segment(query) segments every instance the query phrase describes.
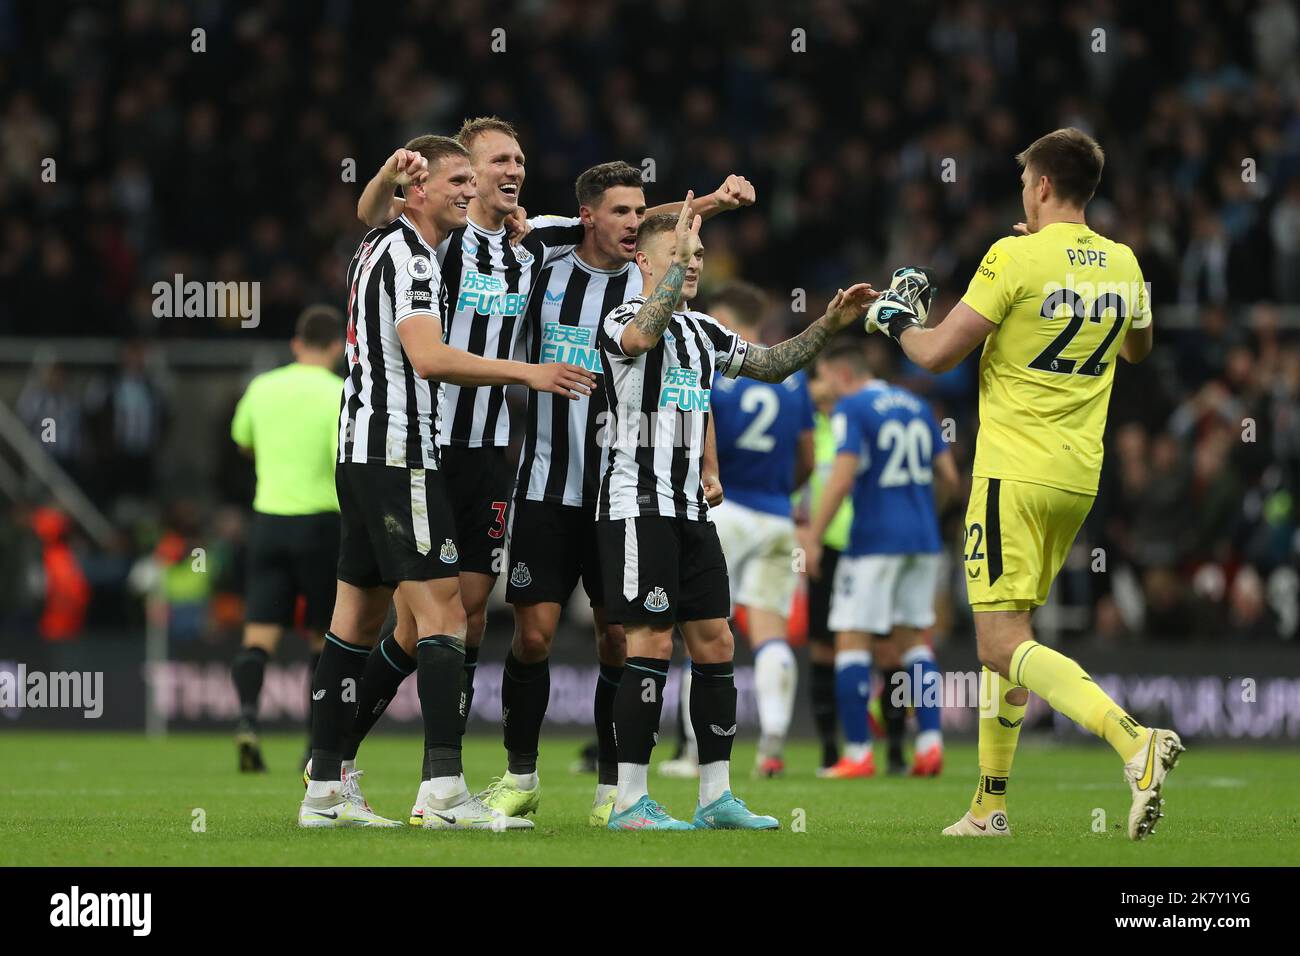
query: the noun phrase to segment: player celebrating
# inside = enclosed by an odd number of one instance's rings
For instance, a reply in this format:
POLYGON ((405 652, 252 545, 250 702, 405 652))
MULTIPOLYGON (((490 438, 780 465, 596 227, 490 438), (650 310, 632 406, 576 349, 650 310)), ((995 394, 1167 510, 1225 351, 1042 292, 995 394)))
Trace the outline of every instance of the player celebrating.
POLYGON ((699 741, 700 785, 694 827, 717 829, 775 829, 777 819, 752 813, 730 790, 728 761, 737 727, 732 635, 726 619, 730 606, 726 564, 706 503, 701 471, 714 373, 778 382, 809 363, 836 332, 864 313, 877 294, 865 283, 837 293, 824 315, 797 336, 770 348, 750 344, 705 314, 685 310, 684 302, 695 294, 704 259, 690 192, 678 216, 649 216, 638 230, 636 260, 649 296, 634 298, 605 317, 599 338, 610 418, 605 435, 605 461, 598 498, 598 534, 608 618, 625 626, 629 658, 614 704, 618 760, 618 788, 610 830, 689 830, 693 825, 673 819, 648 793, 648 767, 659 725, 675 624, 680 626, 692 663, 691 718, 699 741))
MULTIPOLYGON (((476 188, 465 223, 446 237, 436 249, 443 276, 447 344, 471 354, 503 360, 516 354, 526 305, 533 283, 546 263, 580 244, 586 232, 577 218, 536 217, 526 240, 516 247, 509 241, 505 222, 516 213, 525 177, 525 157, 513 126, 495 116, 466 120, 455 138, 470 154, 476 188)), ((458 384, 449 381, 441 387, 438 445, 460 553, 460 589, 466 615, 466 717, 472 704, 474 675, 485 626, 487 602, 504 560, 507 510, 514 478, 505 454, 511 433, 504 386, 498 383, 458 384)), ((404 201, 392 195, 399 176, 418 177, 419 164, 398 152, 367 185, 358 204, 358 215, 369 226, 379 226, 401 215, 404 201)), ((394 668, 392 691, 409 672, 410 648, 402 648, 407 659, 394 668)), ((400 633, 392 646, 401 646, 400 633)))
MULTIPOLYGON (((608 413, 603 391, 585 400, 564 403, 537 392, 530 393, 510 530, 507 599, 515 608, 515 635, 505 663, 501 695, 507 770, 483 795, 486 803, 513 817, 537 810, 541 791, 536 771, 540 732, 549 699, 549 654, 562 608, 580 579, 593 608, 600 673, 595 691, 598 781, 590 821, 603 827, 608 821, 618 776, 612 708, 626 653, 622 627, 607 624, 595 527, 595 504, 599 481, 601 430, 608 413)), ((601 367, 596 341, 600 320, 615 307, 641 291, 641 272, 633 265, 637 230, 647 214, 640 170, 623 161, 592 166, 578 177, 575 188, 584 235, 581 245, 542 268, 526 311, 527 355, 533 363, 568 361, 598 373, 601 367)), ((730 176, 706 205, 705 215, 753 203, 753 189, 743 177, 730 176)))
POLYGON ((338 503, 333 480, 339 395, 343 382, 333 370, 342 354, 341 315, 332 305, 310 306, 299 316, 291 345, 295 362, 254 377, 237 405, 231 425, 232 440, 254 457, 257 481, 249 546, 246 623, 241 651, 232 664, 232 677, 241 705, 236 737, 241 771, 266 771, 258 736, 258 705, 267 659, 274 653, 285 628, 291 626, 299 594, 304 598, 304 620, 314 660, 318 660, 335 599, 335 562, 339 537, 338 503))
MULTIPOLYGON (((456 138, 470 152, 477 190, 463 228, 453 231, 437 249, 444 276, 448 343, 473 354, 503 359, 516 353, 524 327, 524 310, 542 269, 583 242, 588 230, 577 217, 540 216, 527 221, 527 237, 517 246, 508 241, 507 224, 520 215, 519 199, 525 179, 525 157, 513 126, 495 116, 466 120, 456 138)), ((472 705, 474 675, 486 621, 487 601, 504 561, 508 504, 514 479, 506 455, 510 432, 504 388, 495 385, 468 387, 447 383, 442 387, 439 438, 461 557, 461 591, 467 618, 465 715, 472 705)), ((411 639, 400 631, 379 646, 379 657, 371 663, 356 730, 349 740, 349 750, 359 744, 413 667, 411 639)), ((425 176, 424 163, 399 149, 367 185, 358 203, 358 215, 369 227, 382 225, 402 214, 403 200, 393 195, 394 186, 425 176)), ((734 175, 700 204, 708 211, 734 207, 752 195, 752 187, 734 175)), ((418 821, 418 802, 411 821, 418 821)))
POLYGON ((979 720, 980 780, 970 809, 945 835, 1007 835, 1006 788, 1029 689, 1043 697, 1053 708, 1105 739, 1119 754, 1132 795, 1127 834, 1135 841, 1150 835, 1161 815, 1163 783, 1184 748, 1176 732, 1142 727, 1102 691, 1074 661, 1034 640, 1029 613, 1043 602, 1094 499, 1103 457, 1103 433, 1117 355, 1134 364, 1145 358, 1152 346, 1151 311, 1141 271, 1131 249, 1089 229, 1084 212, 1100 180, 1104 159, 1100 146, 1082 131, 1067 127, 1042 136, 1019 155, 1025 221, 1016 228, 1023 235, 999 239, 988 251, 962 299, 936 328, 924 329, 913 304, 927 281, 914 273, 904 277, 909 290, 887 292, 869 313, 868 328, 886 330, 913 362, 936 373, 954 367, 980 342, 980 424, 966 524, 965 560, 968 596, 974 611, 980 660, 998 710, 979 720))
POLYGON ((836 684, 839 712, 846 739, 845 755, 825 776, 833 778, 871 777, 875 772, 867 714, 871 686, 872 642, 888 643, 891 657, 902 651, 902 661, 909 669, 908 696, 915 707, 919 728, 914 775, 936 775, 943 761, 939 708, 931 702, 939 674, 930 649, 921 641, 921 631, 932 626, 941 544, 932 484, 936 473, 945 492, 955 491, 959 476, 929 408, 909 392, 870 377, 864 352, 858 345, 847 345, 826 357, 826 362, 850 367, 849 392, 837 405, 831 421, 838 443, 836 460, 810 525, 808 565, 814 574, 820 567, 820 542, 845 497, 852 491, 853 515, 848 544, 836 566, 829 623, 836 634, 836 684))
MULTIPOLYGON (((783 748, 793 714, 798 665, 788 642, 788 617, 798 579, 791 566, 796 545, 791 500, 794 491, 805 483, 813 468, 813 407, 806 377, 799 371, 778 384, 737 380, 718 374, 714 380, 710 404, 717 436, 718 467, 728 498, 711 512, 726 559, 736 606, 745 608, 746 631, 754 654, 754 678, 761 727, 755 774, 766 777, 780 776, 784 771, 783 748)), ((751 341, 756 339, 766 303, 762 291, 738 281, 720 290, 711 300, 711 314, 728 330, 751 341)), ((689 692, 683 692, 683 706, 688 706, 689 692)))
POLYGON ((341 743, 355 716, 357 683, 391 600, 396 602, 397 631, 416 634, 415 667, 425 727, 425 761, 428 771, 422 814, 425 828, 531 828, 532 824, 485 807, 466 787, 461 762, 466 619, 458 588, 458 552, 435 440, 438 426, 435 385, 443 379, 469 386, 512 382, 569 396, 589 392, 595 378, 575 366, 560 363, 543 366, 478 357, 444 344, 437 301, 440 279, 434 250, 450 231, 463 225, 475 186, 468 153, 457 141, 426 135, 406 145, 427 160, 423 184, 408 183, 404 215, 365 236, 349 266, 348 369, 339 416, 339 450, 336 480, 342 520, 336 602, 331 626, 313 682, 313 743, 310 782, 298 816, 303 827, 401 826, 372 812, 342 764, 341 743))

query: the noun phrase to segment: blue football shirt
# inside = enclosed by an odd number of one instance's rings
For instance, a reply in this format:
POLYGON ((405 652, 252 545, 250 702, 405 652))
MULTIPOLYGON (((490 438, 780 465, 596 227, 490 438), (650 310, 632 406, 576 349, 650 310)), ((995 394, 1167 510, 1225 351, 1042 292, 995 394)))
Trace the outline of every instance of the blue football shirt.
POLYGON ((839 453, 856 454, 860 463, 852 493, 853 517, 846 555, 936 553, 942 549, 933 491, 932 459, 946 450, 938 424, 927 405, 905 389, 874 382, 857 393, 839 401, 832 418, 839 453))
POLYGON ((711 402, 716 432, 720 477, 728 500, 765 513, 787 517, 792 513, 790 497, 793 493, 799 434, 813 430, 813 404, 806 377, 798 371, 780 383, 772 384, 746 379, 715 376, 711 402))

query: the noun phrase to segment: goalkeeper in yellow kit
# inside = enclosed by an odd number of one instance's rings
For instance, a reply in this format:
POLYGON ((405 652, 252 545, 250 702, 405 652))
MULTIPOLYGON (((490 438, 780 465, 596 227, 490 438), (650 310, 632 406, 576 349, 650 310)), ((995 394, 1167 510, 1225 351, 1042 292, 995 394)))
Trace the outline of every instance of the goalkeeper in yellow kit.
POLYGON ((958 836, 1009 835, 1006 808, 1007 783, 1029 690, 1039 694, 1055 709, 1105 739, 1120 755, 1133 796, 1127 832, 1136 841, 1150 834, 1161 815, 1163 783, 1184 748, 1174 731, 1144 728, 1112 701, 1073 660, 1034 640, 1029 614, 1043 602, 1096 496, 1103 454, 1103 437, 1116 356, 1136 364, 1150 352, 1153 339, 1149 297, 1132 250, 1089 229, 1083 213, 1100 180, 1104 158, 1100 146, 1085 133, 1069 127, 1044 135, 1019 155, 1026 221, 988 250, 960 303, 934 329, 922 326, 933 291, 923 270, 899 269, 892 290, 874 303, 867 319, 868 330, 888 332, 913 362, 935 373, 953 368, 983 341, 979 382, 980 423, 966 523, 964 563, 983 670, 981 699, 992 705, 979 719, 979 783, 969 811, 943 833, 958 836))

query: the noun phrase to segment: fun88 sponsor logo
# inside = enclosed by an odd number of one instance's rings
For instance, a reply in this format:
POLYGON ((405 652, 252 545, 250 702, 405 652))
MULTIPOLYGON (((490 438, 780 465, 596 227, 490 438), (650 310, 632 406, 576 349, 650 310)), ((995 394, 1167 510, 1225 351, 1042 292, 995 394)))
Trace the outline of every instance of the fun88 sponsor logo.
POLYGON ((658 407, 662 409, 673 405, 683 411, 701 411, 708 412, 710 408, 710 391, 699 386, 699 373, 693 369, 682 367, 673 367, 667 371, 665 382, 660 393, 658 407))
POLYGON ((518 293, 508 293, 506 281, 498 276, 471 271, 464 274, 461 281, 456 310, 472 310, 482 315, 518 316, 523 313, 527 297, 518 293))
POLYGON ((595 330, 552 322, 544 323, 540 356, 540 363, 569 363, 583 368, 595 374, 602 374, 602 365, 599 353, 593 346, 595 330))

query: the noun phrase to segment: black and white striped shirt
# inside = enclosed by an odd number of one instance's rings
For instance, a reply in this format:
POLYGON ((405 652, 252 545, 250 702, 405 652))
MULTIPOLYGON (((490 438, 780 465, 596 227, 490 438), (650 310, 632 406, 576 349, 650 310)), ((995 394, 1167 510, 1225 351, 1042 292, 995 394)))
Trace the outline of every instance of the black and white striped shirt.
MULTIPOLYGON (((444 341, 452 346, 485 358, 514 359, 532 283, 546 264, 580 244, 585 230, 577 218, 542 216, 528 220, 533 229, 519 246, 510 245, 504 227, 491 232, 470 221, 466 227, 454 231, 437 249, 444 279, 443 288, 444 341)), ((441 389, 441 425, 437 439, 439 445, 506 447, 510 438, 509 415, 504 386, 464 387, 444 382, 441 389)))
POLYGON ((609 414, 602 427, 604 465, 598 497, 598 518, 614 520, 653 515, 708 521, 708 509, 700 482, 700 466, 708 421, 714 372, 733 379, 739 374, 749 344, 709 316, 695 311, 675 312, 656 347, 638 356, 627 356, 621 349, 622 332, 646 301, 639 295, 608 313, 601 326, 600 344, 609 414))
MULTIPOLYGON (((583 262, 575 249, 541 270, 527 309, 527 353, 530 363, 563 362, 581 366, 600 376, 602 365, 597 340, 601 321, 610 311, 641 291, 641 273, 631 261, 614 271, 596 269, 583 262)), ((590 396, 572 400, 550 393, 530 391, 516 491, 517 498, 576 506, 594 506, 598 489, 600 460, 599 427, 607 407, 603 386, 590 396)))
POLYGON ((339 419, 338 462, 372 463, 411 468, 438 468, 436 383, 416 375, 402 347, 396 326, 413 314, 439 315, 440 272, 434 252, 404 215, 389 224, 366 233, 347 270, 349 292, 346 349, 348 370, 343 389, 339 419))

